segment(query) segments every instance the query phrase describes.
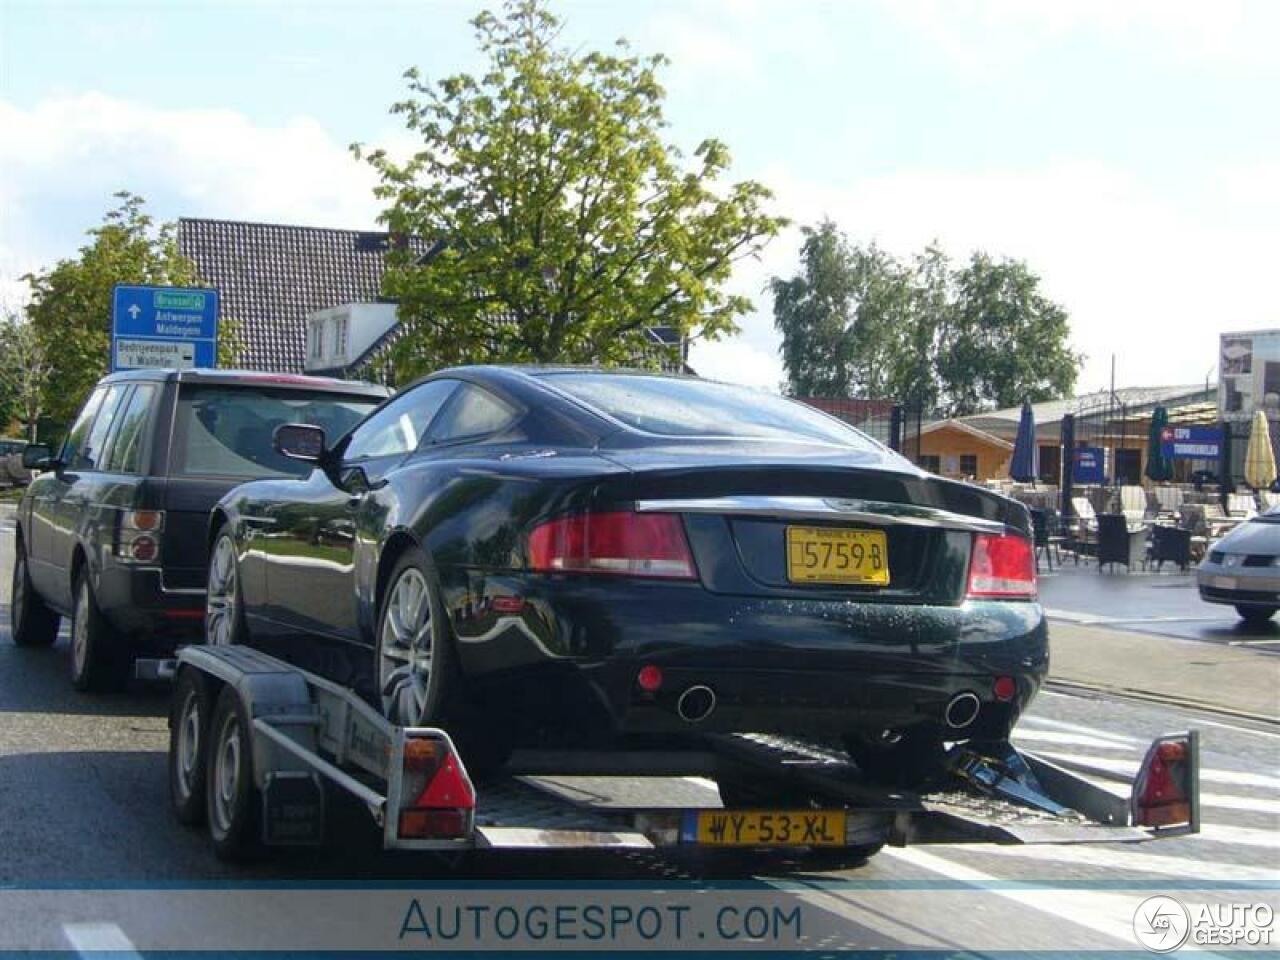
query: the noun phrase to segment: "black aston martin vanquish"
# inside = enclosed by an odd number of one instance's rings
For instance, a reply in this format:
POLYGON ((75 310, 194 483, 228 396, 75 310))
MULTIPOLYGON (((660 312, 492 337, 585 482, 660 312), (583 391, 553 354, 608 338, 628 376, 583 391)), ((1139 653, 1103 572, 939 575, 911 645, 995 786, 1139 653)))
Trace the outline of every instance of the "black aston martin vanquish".
POLYGON ((359 690, 399 723, 457 723, 496 741, 564 745, 707 731, 775 731, 841 737, 866 766, 934 749, 944 741, 1004 736, 1048 670, 1047 632, 1038 602, 1028 514, 1021 505, 972 486, 933 477, 839 420, 778 396, 693 378, 566 368, 470 367, 439 372, 398 393, 340 439, 305 424, 277 428, 278 450, 316 465, 308 478, 248 482, 225 497, 212 516, 206 635, 211 643, 248 643, 359 690))

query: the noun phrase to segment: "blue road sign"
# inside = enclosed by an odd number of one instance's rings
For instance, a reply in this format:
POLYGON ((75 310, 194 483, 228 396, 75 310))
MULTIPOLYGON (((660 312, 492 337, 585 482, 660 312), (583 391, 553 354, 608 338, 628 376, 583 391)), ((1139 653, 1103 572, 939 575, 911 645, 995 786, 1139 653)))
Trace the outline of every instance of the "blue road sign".
POLYGON ((111 371, 156 367, 185 369, 195 367, 214 368, 216 364, 219 306, 218 290, 211 289, 116 285, 113 292, 111 362, 111 371))
POLYGON ((1216 460, 1221 457, 1222 429, 1215 426, 1167 426, 1162 430, 1161 441, 1165 458, 1173 459, 1216 460))

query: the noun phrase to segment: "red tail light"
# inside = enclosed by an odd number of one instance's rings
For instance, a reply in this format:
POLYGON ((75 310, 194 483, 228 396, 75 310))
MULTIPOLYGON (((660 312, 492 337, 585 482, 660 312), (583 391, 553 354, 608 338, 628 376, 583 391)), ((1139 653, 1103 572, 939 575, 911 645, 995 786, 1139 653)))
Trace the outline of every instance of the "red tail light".
POLYGON ((968 580, 967 596, 979 598, 1034 598, 1037 594, 1035 560, 1032 543, 1028 538, 1014 534, 977 534, 974 538, 968 580))
POLYGON ((396 840, 424 840, 464 837, 470 832, 474 816, 476 797, 474 788, 464 769, 446 742, 429 734, 409 736, 404 743, 398 816, 395 822, 396 840))
POLYGON ((529 537, 529 561, 531 569, 541 572, 572 572, 614 574, 638 577, 670 579, 694 579, 695 568, 680 518, 673 514, 644 514, 625 512, 580 513, 548 521, 534 528, 529 537))

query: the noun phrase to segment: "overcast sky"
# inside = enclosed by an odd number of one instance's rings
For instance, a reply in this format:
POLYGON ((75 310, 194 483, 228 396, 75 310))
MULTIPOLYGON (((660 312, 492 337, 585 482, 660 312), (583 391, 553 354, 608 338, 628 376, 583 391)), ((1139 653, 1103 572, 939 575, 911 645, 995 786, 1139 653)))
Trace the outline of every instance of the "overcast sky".
MULTIPOLYGON (((574 47, 605 46, 625 35, 639 52, 666 52, 670 137, 688 151, 708 134, 729 143, 736 177, 760 179, 777 193, 777 209, 800 224, 830 215, 852 238, 908 254, 935 238, 958 259, 977 249, 1027 260, 1071 317, 1075 347, 1087 354, 1080 391, 1105 385, 1114 352, 1121 386, 1202 382, 1215 365, 1217 332, 1280 326, 1280 102, 1280 3, 1184 2, 1177 0, 908 0, 822 3, 799 0, 596 0, 554 3, 574 47)), ((405 136, 386 107, 402 93, 401 72, 414 64, 431 78, 477 66, 468 20, 483 4, 450 2, 219 3, 0 0, 0 297, 11 303, 21 295, 16 276, 73 253, 121 188, 141 193, 162 219, 186 215, 355 228, 376 226, 371 176, 346 151, 352 140, 393 146, 405 136)), ((772 388, 782 380, 765 281, 795 268, 798 237, 794 227, 733 279, 757 304, 738 339, 696 348, 693 365, 703 374, 772 388)))

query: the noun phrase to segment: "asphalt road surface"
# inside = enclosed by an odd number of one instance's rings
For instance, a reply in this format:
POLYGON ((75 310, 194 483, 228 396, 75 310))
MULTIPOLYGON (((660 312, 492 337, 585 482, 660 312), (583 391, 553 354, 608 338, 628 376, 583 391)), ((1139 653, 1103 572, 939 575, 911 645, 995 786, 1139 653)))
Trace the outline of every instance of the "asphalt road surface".
POLYGON ((1064 564, 1051 571, 1042 565, 1039 584, 1041 600, 1052 619, 1245 647, 1262 652, 1280 653, 1280 618, 1261 627, 1247 627, 1231 606, 1204 602, 1200 598, 1193 569, 1186 574, 1167 564, 1161 571, 1137 569, 1131 571, 1120 565, 1100 571, 1092 562, 1075 565, 1068 555, 1063 555, 1064 564))
MULTIPOLYGON (((1134 949, 1130 919, 1144 896, 1171 891, 1200 903, 1275 898, 1280 878, 1280 728, 1228 722, 1153 705, 1044 693, 1020 726, 1019 743, 1058 759, 1121 775, 1134 771, 1151 737, 1196 725, 1203 733, 1204 832, 1199 836, 1144 843, 1028 846, 958 845, 887 849, 863 865, 824 871, 803 860, 702 865, 649 853, 475 855, 453 864, 431 857, 381 852, 373 829, 351 811, 341 811, 328 848, 293 853, 242 868, 215 861, 202 834, 179 826, 169 812, 166 788, 166 690, 136 685, 126 694, 78 695, 68 686, 66 637, 51 650, 21 650, 9 643, 7 602, 14 542, 9 518, 0 529, 0 622, 0 893, 50 887, 184 885, 270 880, 402 882, 524 880, 593 882, 630 881, 640 889, 666 889, 709 871, 730 870, 737 878, 756 875, 798 894, 840 932, 832 947, 952 949, 989 941, 994 927, 1020 949, 1134 949), (1246 896, 1227 889, 1235 884, 1264 889, 1246 896)), ((0 918, 15 941, 63 948, 81 941, 40 913, 0 918)), ((106 945, 140 943, 137 922, 106 923, 106 945)))

